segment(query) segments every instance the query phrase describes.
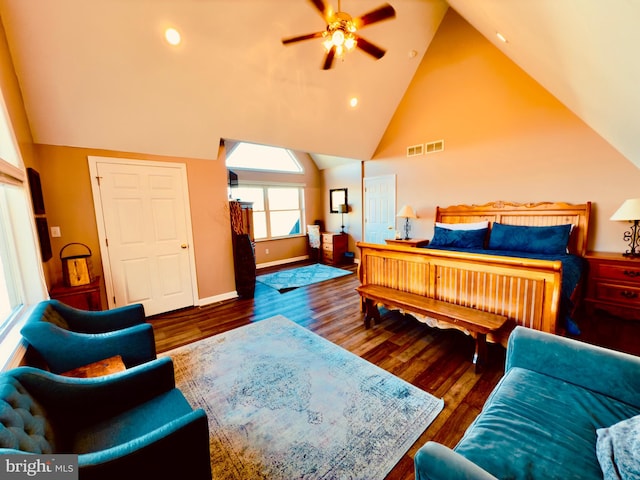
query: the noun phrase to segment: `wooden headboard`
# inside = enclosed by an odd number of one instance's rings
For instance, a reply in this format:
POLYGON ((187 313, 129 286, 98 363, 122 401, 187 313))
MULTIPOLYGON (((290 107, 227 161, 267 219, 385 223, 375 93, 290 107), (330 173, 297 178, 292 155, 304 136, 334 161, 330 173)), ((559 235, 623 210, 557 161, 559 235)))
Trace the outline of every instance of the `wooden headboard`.
POLYGON ((468 223, 488 220, 491 227, 493 222, 514 225, 539 226, 548 226, 568 224, 574 225, 568 245, 569 252, 578 255, 585 256, 587 249, 589 224, 591 207, 591 201, 584 204, 571 204, 559 202, 546 202, 522 204, 500 201, 481 205, 460 205, 445 207, 436 207, 435 221, 443 223, 468 223))

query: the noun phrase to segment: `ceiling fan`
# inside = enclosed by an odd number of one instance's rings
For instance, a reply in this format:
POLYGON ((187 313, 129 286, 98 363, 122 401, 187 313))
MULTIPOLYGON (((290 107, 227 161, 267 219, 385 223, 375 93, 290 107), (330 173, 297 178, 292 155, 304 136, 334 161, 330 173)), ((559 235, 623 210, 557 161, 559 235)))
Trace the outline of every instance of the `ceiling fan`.
POLYGON ((395 9, 387 3, 359 17, 353 18, 348 13, 341 11, 340 0, 338 0, 338 10, 335 11, 322 0, 309 0, 316 9, 321 14, 327 25, 323 31, 281 39, 285 46, 296 42, 318 38, 324 38, 323 42, 326 52, 322 67, 325 71, 333 66, 335 57, 342 58, 345 52, 358 48, 377 59, 381 58, 386 54, 385 50, 373 44, 357 34, 358 30, 368 25, 395 17, 395 9))

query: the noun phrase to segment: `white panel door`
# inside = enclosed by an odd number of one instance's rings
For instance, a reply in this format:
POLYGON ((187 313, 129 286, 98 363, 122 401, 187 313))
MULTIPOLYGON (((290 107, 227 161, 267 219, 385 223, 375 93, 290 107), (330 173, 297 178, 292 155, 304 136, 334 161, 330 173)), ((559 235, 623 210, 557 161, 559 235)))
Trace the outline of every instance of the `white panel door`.
POLYGON ((396 180, 395 175, 364 178, 364 185, 365 223, 364 236, 365 242, 373 243, 384 244, 386 238, 395 238, 396 186, 396 180))
POLYGON ((142 303, 148 316, 194 305, 192 274, 189 248, 190 232, 187 220, 188 208, 185 192, 183 172, 179 167, 151 165, 97 162, 96 167, 102 211, 105 241, 108 253, 110 275, 113 293, 109 301, 109 307, 142 303))

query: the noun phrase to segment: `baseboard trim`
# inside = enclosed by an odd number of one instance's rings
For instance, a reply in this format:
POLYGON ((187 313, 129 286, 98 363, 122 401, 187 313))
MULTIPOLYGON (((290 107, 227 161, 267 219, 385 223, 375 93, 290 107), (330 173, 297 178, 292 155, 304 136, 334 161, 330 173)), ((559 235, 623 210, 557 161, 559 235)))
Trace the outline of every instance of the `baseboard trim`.
POLYGON ((270 267, 277 266, 290 263, 293 263, 309 259, 309 255, 304 255, 306 256, 302 256, 285 259, 278 260, 270 262, 262 263, 256 265, 257 270, 258 269, 270 267))
POLYGON ((198 299, 197 306, 204 306, 224 301, 231 299, 238 298, 238 294, 236 290, 219 295, 198 299))

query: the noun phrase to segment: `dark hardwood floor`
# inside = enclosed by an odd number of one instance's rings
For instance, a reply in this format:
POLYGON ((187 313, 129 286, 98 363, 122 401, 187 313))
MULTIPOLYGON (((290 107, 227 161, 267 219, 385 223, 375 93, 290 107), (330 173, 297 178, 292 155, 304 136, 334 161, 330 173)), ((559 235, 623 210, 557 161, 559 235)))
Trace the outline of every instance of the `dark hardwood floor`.
MULTIPOLYGON (((257 282, 254 299, 236 299, 202 307, 192 308, 155 316, 148 319, 154 328, 158 353, 162 352, 191 342, 276 315, 281 314, 327 339, 398 376, 445 401, 444 409, 386 478, 390 480, 414 479, 413 458, 416 450, 429 439, 453 447, 479 412, 489 394, 503 374, 505 351, 501 346, 489 345, 489 362, 482 374, 477 374, 471 361, 474 346, 471 338, 458 331, 433 329, 409 317, 404 317, 396 312, 388 312, 383 315, 383 322, 365 330, 358 295, 354 289, 359 285, 356 273, 356 265, 342 267, 355 272, 351 275, 282 293, 257 282)), ((294 264, 283 268, 291 268, 302 264, 294 264)), ((259 274, 272 271, 264 269, 259 274)))

